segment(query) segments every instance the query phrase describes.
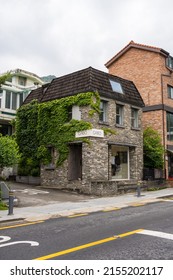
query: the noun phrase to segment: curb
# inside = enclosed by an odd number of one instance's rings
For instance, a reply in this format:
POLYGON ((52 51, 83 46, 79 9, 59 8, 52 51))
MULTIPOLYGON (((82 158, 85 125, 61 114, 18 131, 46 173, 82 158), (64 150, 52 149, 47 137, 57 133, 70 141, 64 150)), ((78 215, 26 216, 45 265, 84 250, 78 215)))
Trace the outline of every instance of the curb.
POLYGON ((157 197, 159 198, 150 199, 142 201, 137 202, 137 201, 132 202, 127 204, 123 204, 119 206, 111 204, 112 205, 102 206, 88 207, 81 209, 80 208, 72 210, 63 210, 56 213, 40 214, 35 216, 34 217, 32 213, 30 216, 15 218, 11 218, 0 221, 0 223, 19 221, 24 220, 28 222, 30 222, 42 220, 46 220, 56 218, 67 218, 70 216, 76 217, 80 215, 88 215, 99 212, 111 212, 124 209, 125 208, 138 207, 143 206, 154 203, 166 201, 162 198, 157 197))

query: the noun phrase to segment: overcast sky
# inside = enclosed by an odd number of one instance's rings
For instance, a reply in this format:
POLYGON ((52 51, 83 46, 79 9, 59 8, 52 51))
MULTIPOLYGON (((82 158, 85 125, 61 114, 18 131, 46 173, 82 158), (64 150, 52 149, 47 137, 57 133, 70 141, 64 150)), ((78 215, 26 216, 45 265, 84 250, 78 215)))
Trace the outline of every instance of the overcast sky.
POLYGON ((138 43, 150 45, 162 48, 173 55, 173 0, 4 0, 0 0, 0 73, 13 69, 20 68, 34 73, 40 76, 52 74, 56 76, 62 75, 91 66, 104 71, 107 71, 104 64, 126 45, 132 40, 138 43))

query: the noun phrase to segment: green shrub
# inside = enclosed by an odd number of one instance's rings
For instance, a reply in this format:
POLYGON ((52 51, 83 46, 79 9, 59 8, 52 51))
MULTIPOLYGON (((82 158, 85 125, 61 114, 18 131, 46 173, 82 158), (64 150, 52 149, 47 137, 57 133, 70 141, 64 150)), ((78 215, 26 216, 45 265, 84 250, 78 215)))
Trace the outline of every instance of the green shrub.
POLYGON ((12 137, 8 136, 1 136, 0 134, 0 168, 11 166, 12 166, 15 164, 17 164, 20 158, 19 150, 18 146, 16 142, 12 137))
POLYGON ((143 137, 144 155, 144 167, 151 168, 163 168, 163 164, 164 150, 163 146, 161 142, 161 138, 158 132, 152 128, 150 127, 149 127, 144 130, 143 137))

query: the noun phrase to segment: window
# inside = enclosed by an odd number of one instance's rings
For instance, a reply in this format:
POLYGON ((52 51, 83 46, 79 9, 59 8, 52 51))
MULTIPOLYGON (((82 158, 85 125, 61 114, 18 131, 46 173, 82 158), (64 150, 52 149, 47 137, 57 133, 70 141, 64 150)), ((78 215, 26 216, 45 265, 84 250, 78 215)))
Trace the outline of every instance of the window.
POLYGON ((80 107, 77 105, 73 105, 72 108, 72 119, 79 120, 81 120, 81 114, 80 107))
POLYGON ((20 93, 19 98, 19 106, 21 106, 24 100, 23 97, 23 93, 20 93))
POLYGON ((12 93, 12 109, 15 110, 17 109, 17 94, 16 93, 12 93))
POLYGON ((116 124, 123 126, 124 122, 124 106, 119 104, 116 104, 116 124))
POLYGON ((138 128, 139 127, 138 116, 138 112, 139 110, 135 108, 132 108, 131 111, 131 124, 132 128, 138 128))
POLYGON ((127 147, 112 145, 111 146, 111 165, 112 179, 121 179, 119 180, 125 179, 129 179, 129 148, 127 147))
POLYGON ((3 91, 0 87, 0 109, 1 107, 2 101, 3 91))
POLYGON ((172 141, 173 141, 173 114, 171 113, 167 113, 167 140, 172 141))
POLYGON ((68 122, 72 120, 72 106, 69 106, 68 109, 68 122))
POLYGON ((12 83, 12 76, 10 75, 7 79, 6 81, 12 83))
POLYGON ((108 102, 103 100, 101 100, 100 105, 100 113, 99 120, 103 122, 106 122, 107 120, 107 108, 108 102))
POLYGON ((11 92, 7 91, 6 90, 6 95, 5 104, 5 108, 6 108, 10 109, 11 99, 11 92))
POLYGON ((1 124, 0 128, 0 132, 3 136, 8 135, 12 135, 12 126, 11 125, 1 124))
POLYGON ((110 79, 110 81, 109 79, 112 89, 114 92, 123 93, 123 91, 122 87, 120 83, 110 79))
POLYGON ((12 92, 8 91, 6 91, 5 106, 5 108, 15 110, 17 109, 17 93, 12 92))
POLYGON ((18 77, 18 84, 24 86, 26 86, 26 77, 18 77))
POLYGON ((169 68, 173 69, 173 57, 169 56, 168 56, 166 60, 166 64, 169 68))
POLYGON ((29 93, 29 91, 24 91, 26 92, 19 93, 19 106, 21 106, 28 95, 29 93))
POLYGON ((168 87, 168 97, 172 99, 173 99, 173 87, 168 85, 167 89, 168 87))
POLYGON ((68 109, 68 122, 72 120, 72 119, 77 120, 81 120, 81 114, 80 107, 77 105, 72 105, 74 106, 69 106, 68 109))

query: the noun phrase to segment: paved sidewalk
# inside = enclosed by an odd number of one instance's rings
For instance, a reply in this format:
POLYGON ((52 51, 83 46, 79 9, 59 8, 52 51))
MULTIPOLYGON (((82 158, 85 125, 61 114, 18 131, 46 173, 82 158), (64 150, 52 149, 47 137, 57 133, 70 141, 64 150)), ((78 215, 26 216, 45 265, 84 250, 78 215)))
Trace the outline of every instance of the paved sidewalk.
MULTIPOLYGON (((0 211, 0 222, 11 221, 18 219, 24 219, 28 221, 33 221, 44 220, 55 217, 61 217, 78 214, 95 212, 100 211, 108 211, 114 208, 122 208, 130 206, 136 206, 139 204, 144 204, 151 203, 164 200, 162 197, 173 196, 173 188, 169 188, 156 191, 149 191, 141 192, 141 196, 139 197, 134 193, 126 194, 117 196, 96 198, 91 197, 87 196, 78 201, 59 201, 54 203, 47 201, 46 205, 33 206, 27 207, 14 207, 13 215, 8 215, 8 210, 0 211)), ((173 203, 173 201, 169 200, 173 203)))

